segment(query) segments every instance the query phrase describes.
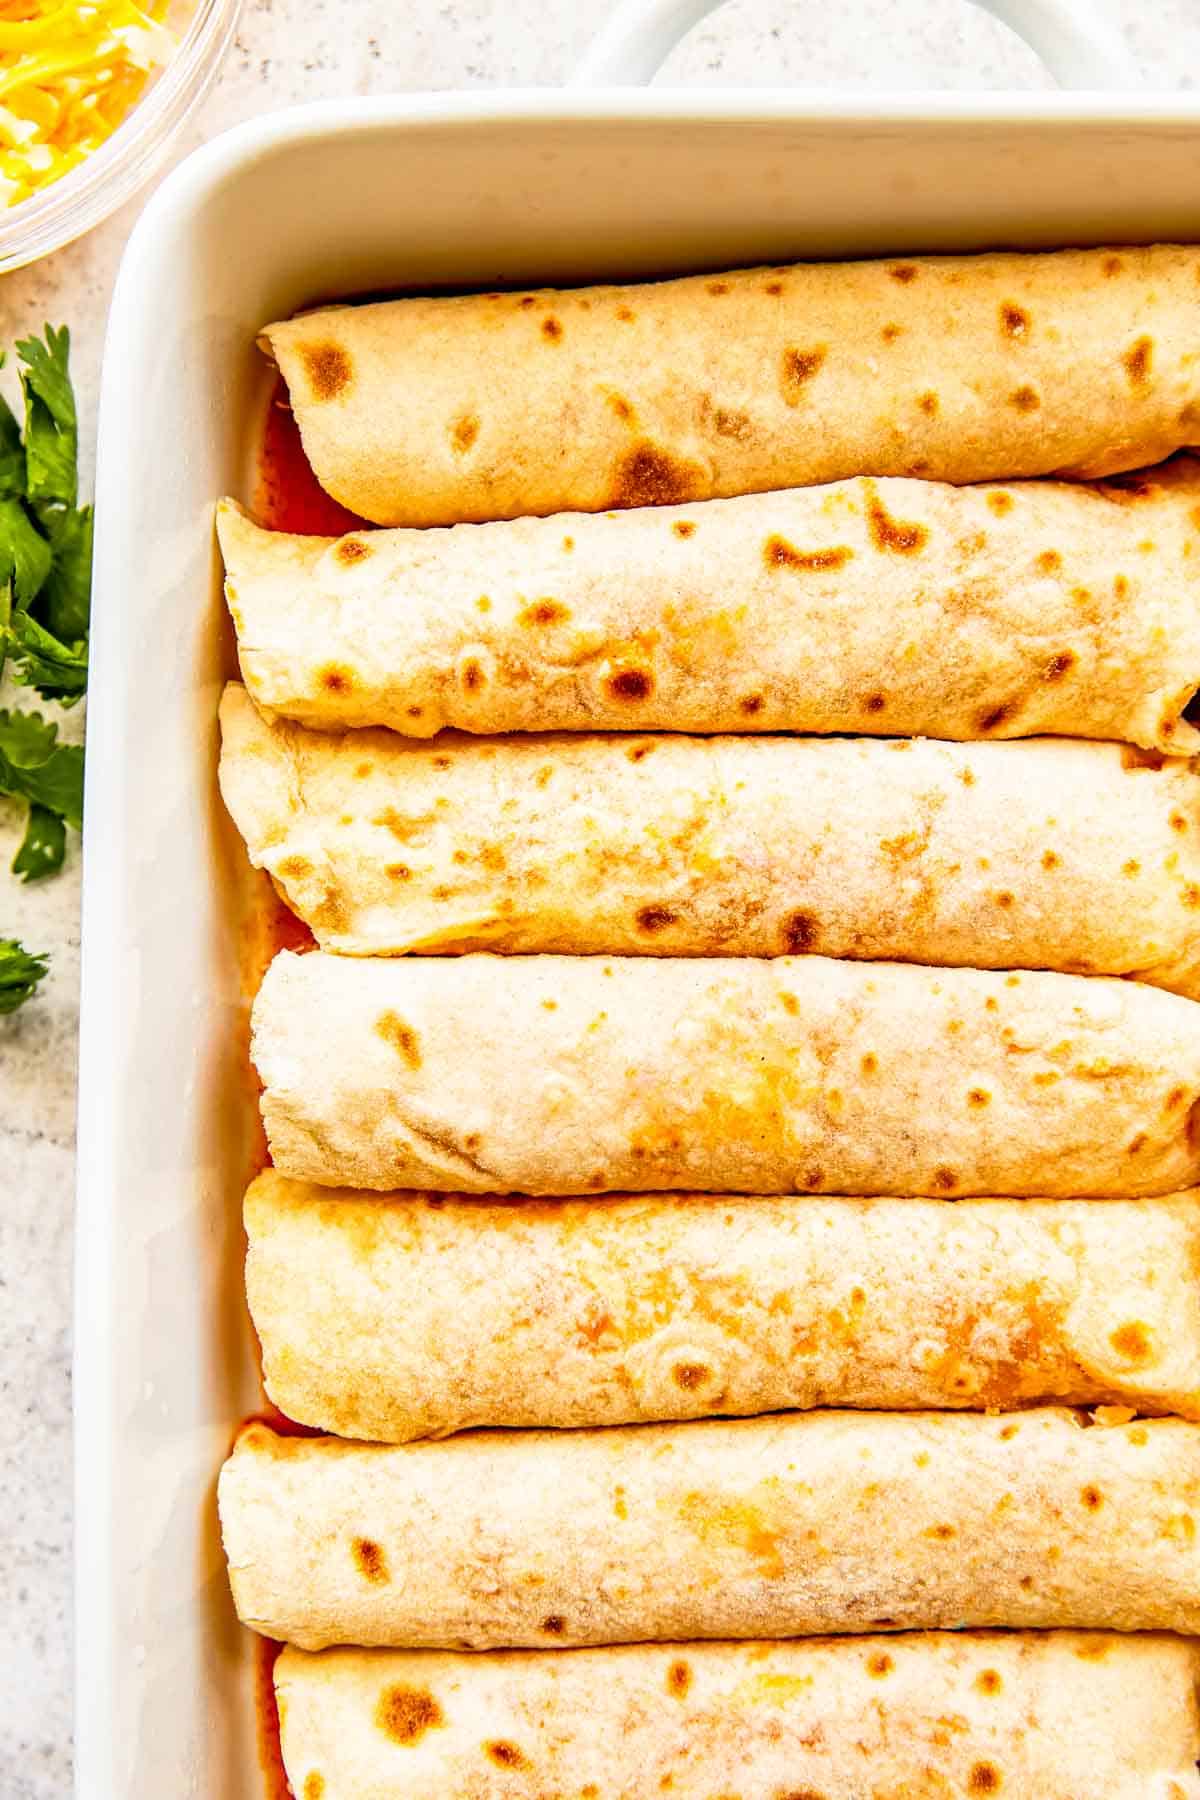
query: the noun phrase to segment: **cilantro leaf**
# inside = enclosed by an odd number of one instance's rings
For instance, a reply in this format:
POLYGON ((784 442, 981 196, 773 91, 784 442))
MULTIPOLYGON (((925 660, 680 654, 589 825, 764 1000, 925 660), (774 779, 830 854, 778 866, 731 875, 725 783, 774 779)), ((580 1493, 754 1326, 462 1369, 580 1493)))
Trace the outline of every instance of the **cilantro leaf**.
POLYGON ((45 343, 32 336, 17 343, 25 405, 25 434, 26 493, 31 501, 58 501, 73 507, 77 498, 77 417, 69 373, 69 329, 45 326, 45 343))
MULTIPOLYGON (((24 497, 25 489, 25 458, 18 422, 6 399, 0 394, 0 498, 24 497)), ((0 352, 0 368, 5 363, 4 355, 0 352)))
POLYGON ((68 707, 77 703, 86 690, 88 669, 88 645, 85 637, 70 644, 64 643, 39 623, 27 612, 17 612, 11 618, 7 633, 14 664, 14 678, 21 685, 34 687, 43 699, 56 700, 68 707))
POLYGON ((49 959, 43 954, 28 954, 16 939, 0 939, 0 1014, 11 1014, 27 1000, 47 973, 49 959))
POLYGON ((67 823, 77 829, 82 826, 84 753, 81 746, 66 746, 57 744, 57 726, 34 713, 0 711, 0 793, 25 798, 61 816, 67 823))
POLYGON ((65 855, 65 822, 59 815, 39 803, 32 803, 29 809, 25 835, 11 866, 13 872, 27 882, 55 873, 62 867, 65 855))
POLYGON ((0 711, 0 754, 8 761, 21 768, 33 768, 45 762, 56 746, 58 729, 55 723, 45 719, 40 713, 0 711))
POLYGON ((93 536, 93 514, 90 505, 80 509, 38 508, 38 519, 50 542, 51 561, 49 571, 38 591, 38 613, 51 633, 65 641, 77 641, 89 631, 93 536))
POLYGON ((31 522, 21 498, 0 498, 0 586, 11 584, 13 597, 19 610, 28 607, 37 596, 50 574, 53 554, 51 546, 31 522))

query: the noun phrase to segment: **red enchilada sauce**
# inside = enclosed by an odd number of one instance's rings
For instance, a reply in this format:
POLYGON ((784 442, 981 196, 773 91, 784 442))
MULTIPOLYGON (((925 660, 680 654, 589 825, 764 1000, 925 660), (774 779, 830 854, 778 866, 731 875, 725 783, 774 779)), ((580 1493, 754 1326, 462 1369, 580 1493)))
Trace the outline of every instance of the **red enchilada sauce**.
MULTIPOLYGON (((258 458, 254 511, 259 522, 274 530, 338 537, 366 523, 333 500, 319 486, 304 453, 284 382, 280 377, 267 408, 258 458)), ((281 950, 304 952, 316 947, 312 932, 279 897, 266 874, 246 869, 245 919, 241 943, 243 988, 248 998, 256 992, 269 961, 281 950)), ((255 1647, 255 1707, 265 1800, 294 1800, 284 1769, 273 1669, 283 1646, 272 1639, 258 1638, 255 1647)), ((248 1090, 256 1126, 251 1175, 270 1165, 271 1159, 257 1109, 261 1085, 249 1058, 248 1015, 246 1025, 248 1090)), ((320 1435, 288 1418, 263 1395, 262 1407, 242 1424, 258 1419, 282 1436, 320 1435)))
POLYGON ((266 412, 258 462, 258 476, 253 510, 258 521, 271 529, 295 533, 337 537, 364 526, 367 522, 338 503, 319 486, 304 451, 283 378, 279 377, 266 412))

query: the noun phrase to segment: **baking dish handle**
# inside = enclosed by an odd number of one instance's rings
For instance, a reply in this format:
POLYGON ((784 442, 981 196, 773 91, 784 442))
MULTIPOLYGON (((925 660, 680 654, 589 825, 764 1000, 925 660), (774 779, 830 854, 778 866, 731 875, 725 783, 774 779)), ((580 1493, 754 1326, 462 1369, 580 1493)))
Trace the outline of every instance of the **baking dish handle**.
MULTIPOLYGON (((1080 89, 1133 87, 1128 58, 1114 32, 1096 14, 1097 0, 971 0, 1013 29, 1035 52, 1062 88, 1080 89)), ((571 80, 571 86, 648 84, 673 48, 695 24, 717 8, 722 0, 619 0, 611 16, 589 48, 571 80)))

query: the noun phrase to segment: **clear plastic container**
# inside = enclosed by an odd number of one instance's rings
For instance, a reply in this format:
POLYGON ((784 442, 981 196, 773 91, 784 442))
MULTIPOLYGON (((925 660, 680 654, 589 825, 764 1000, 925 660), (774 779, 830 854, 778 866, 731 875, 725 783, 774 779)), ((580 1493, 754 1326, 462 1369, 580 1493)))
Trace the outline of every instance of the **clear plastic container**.
POLYGON ((180 27, 178 49, 113 136, 83 162, 59 180, 7 210, 0 208, 0 275, 47 256, 94 227, 139 191, 164 158, 190 113, 210 85, 233 34, 242 0, 196 0, 180 27))

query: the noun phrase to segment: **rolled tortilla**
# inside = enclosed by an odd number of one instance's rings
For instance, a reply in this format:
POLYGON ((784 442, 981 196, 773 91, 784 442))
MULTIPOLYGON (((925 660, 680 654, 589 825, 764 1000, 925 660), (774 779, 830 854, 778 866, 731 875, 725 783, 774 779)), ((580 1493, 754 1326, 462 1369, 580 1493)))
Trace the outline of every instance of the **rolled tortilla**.
POLYGON ((1151 463, 1200 438, 1200 371, 1195 352, 1200 248, 1163 247, 937 257, 752 269, 631 286, 412 299, 315 311, 265 328, 260 340, 286 381, 306 453, 321 485, 352 511, 381 524, 422 525, 694 500, 827 481, 868 472, 965 482, 1047 474, 1098 475, 1151 463))
POLYGON ((221 791, 250 851, 326 949, 357 956, 471 951, 764 956, 804 948, 849 958, 1130 975, 1182 992, 1200 995, 1200 765, 1172 758, 1156 770, 1126 747, 1042 739, 1023 743, 956 745, 901 740, 645 737, 530 737, 489 744, 457 737, 419 748, 385 731, 332 735, 265 718, 235 683, 222 699, 221 791))
POLYGON ((1200 1180, 1200 1005, 1133 982, 1040 972, 1012 974, 782 957, 770 960, 463 956, 457 958, 365 959, 282 952, 270 966, 254 1005, 252 1054, 263 1082, 262 1111, 275 1164, 283 1174, 331 1185, 544 1194, 663 1189, 916 1195, 1141 1195, 1179 1190, 1200 1180))
POLYGON ((449 725, 473 732, 651 728, 699 732, 795 731, 973 739, 1048 734, 1126 740, 1166 753, 1200 751, 1200 733, 1185 715, 1200 684, 1200 463, 1187 456, 1124 484, 1089 487, 1049 483, 966 490, 924 482, 867 480, 672 509, 517 521, 434 532, 361 532, 339 540, 265 532, 226 501, 217 516, 243 676, 259 704, 317 727, 380 725, 423 738, 449 725))
POLYGON ((247 1286, 269 1397, 292 1420, 349 1438, 398 1442, 480 1426, 592 1426, 833 1406, 876 1409, 1010 1407, 1048 1399, 1200 1416, 1200 1193, 1140 1201, 935 1201, 652 1195, 501 1203, 403 1193, 385 1199, 295 1183, 268 1169, 246 1192, 247 1286))
POLYGON ((577 1432, 485 1432, 402 1446, 360 1445, 333 1438, 280 1438, 258 1423, 245 1427, 219 1479, 220 1514, 235 1603, 243 1624, 309 1650, 333 1644, 470 1649, 988 1626, 1200 1630, 1200 1426, 1173 1419, 1086 1427, 1084 1414, 1048 1409, 1015 1414, 818 1412, 577 1432))
POLYGON ((884 1800, 938 1800, 998 1793, 1020 1800, 1059 1800, 1091 1794, 1109 1800, 1195 1800, 1200 1794, 1200 1718, 1196 1698, 1200 1650, 1178 1637, 1060 1633, 951 1633, 786 1643, 640 1645, 563 1653, 515 1652, 490 1656, 343 1650, 314 1655, 288 1648, 274 1666, 284 1760, 293 1793, 307 1800, 373 1800, 402 1793, 406 1800, 537 1800, 549 1794, 616 1800, 669 1793, 673 1800, 710 1800, 719 1793, 747 1800, 884 1800))

